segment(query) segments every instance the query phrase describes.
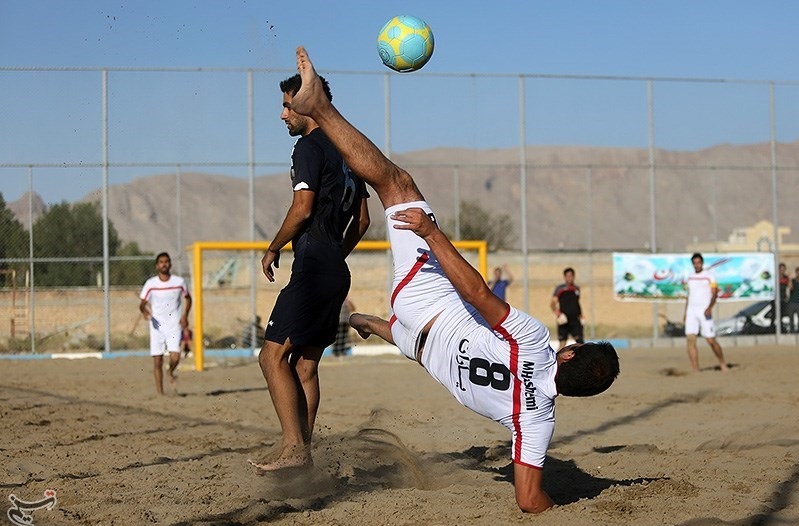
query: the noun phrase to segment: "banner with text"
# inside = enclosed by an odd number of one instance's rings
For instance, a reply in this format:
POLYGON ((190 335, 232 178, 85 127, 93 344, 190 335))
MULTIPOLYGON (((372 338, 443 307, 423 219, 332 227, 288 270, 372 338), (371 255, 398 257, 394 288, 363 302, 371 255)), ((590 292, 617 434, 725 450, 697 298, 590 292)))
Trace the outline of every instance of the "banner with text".
MULTIPOLYGON (((653 254, 613 253, 614 298, 618 300, 683 300, 686 296, 685 282, 688 276, 694 272, 690 253, 670 254, 653 254)), ((772 300, 775 296, 774 257, 772 253, 746 253, 703 254, 705 269, 713 270, 719 290, 719 301, 745 301, 772 300)))

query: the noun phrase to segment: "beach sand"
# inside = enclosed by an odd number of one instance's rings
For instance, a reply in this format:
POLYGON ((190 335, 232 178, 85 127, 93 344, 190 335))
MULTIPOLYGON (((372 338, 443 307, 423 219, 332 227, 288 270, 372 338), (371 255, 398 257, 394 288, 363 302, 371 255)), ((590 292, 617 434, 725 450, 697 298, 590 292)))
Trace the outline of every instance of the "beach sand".
POLYGON ((155 397, 150 358, 1 361, 0 485, 3 521, 12 505, 9 495, 28 502, 42 499, 47 488, 56 490, 57 506, 28 512, 36 525, 250 524, 403 525, 595 524, 632 525, 799 524, 799 421, 797 417, 799 349, 791 346, 726 347, 730 373, 714 371, 711 350, 700 345, 701 373, 690 373, 686 354, 681 348, 620 350, 622 374, 610 391, 591 399, 557 398, 557 425, 545 468, 545 486, 558 506, 538 516, 521 514, 514 501, 508 430, 462 407, 419 366, 396 355, 369 357, 324 358, 321 368, 322 400, 315 436, 313 469, 259 477, 245 460, 265 457, 279 441, 279 427, 257 363, 217 365, 195 373, 189 359, 181 369, 177 393, 155 397))

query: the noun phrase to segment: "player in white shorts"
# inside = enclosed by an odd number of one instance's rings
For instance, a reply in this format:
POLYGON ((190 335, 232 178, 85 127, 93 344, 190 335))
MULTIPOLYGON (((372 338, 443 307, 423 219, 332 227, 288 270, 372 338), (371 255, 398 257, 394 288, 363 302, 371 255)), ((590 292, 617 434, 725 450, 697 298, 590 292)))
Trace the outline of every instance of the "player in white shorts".
POLYGON ((391 300, 392 320, 356 313, 350 317, 350 323, 364 337, 375 334, 397 345, 405 356, 416 359, 463 404, 508 426, 513 434, 514 485, 517 504, 525 512, 541 512, 554 504, 542 487, 543 473, 541 469, 554 424, 554 395, 589 396, 606 390, 616 378, 619 369, 616 351, 608 342, 577 344, 566 347, 556 354, 549 346, 549 333, 539 322, 511 307, 492 293, 483 278, 458 252, 439 228, 419 189, 409 174, 386 158, 375 145, 348 122, 324 95, 321 84, 304 48, 297 48, 297 65, 303 84, 291 102, 292 111, 313 118, 335 145, 349 167, 375 190, 386 210, 395 266, 395 277, 391 300))
POLYGON ((191 305, 191 299, 185 281, 182 277, 171 274, 171 259, 168 253, 163 252, 156 257, 156 266, 157 274, 146 281, 141 290, 139 308, 144 318, 150 321, 150 354, 153 358, 154 374, 157 393, 163 396, 163 357, 165 352, 169 352, 169 366, 168 371, 170 382, 174 387, 176 380, 175 372, 180 360, 183 331, 188 328, 188 316, 191 305))
POLYGON ((718 290, 714 272, 703 268, 703 256, 699 253, 694 253, 691 259, 694 269, 694 273, 689 274, 685 281, 687 292, 686 306, 684 315, 685 331, 687 342, 687 350, 693 371, 699 371, 698 350, 696 345, 697 335, 701 334, 706 340, 719 361, 719 366, 722 371, 728 370, 721 346, 716 339, 716 330, 712 315, 712 309, 716 302, 718 290))

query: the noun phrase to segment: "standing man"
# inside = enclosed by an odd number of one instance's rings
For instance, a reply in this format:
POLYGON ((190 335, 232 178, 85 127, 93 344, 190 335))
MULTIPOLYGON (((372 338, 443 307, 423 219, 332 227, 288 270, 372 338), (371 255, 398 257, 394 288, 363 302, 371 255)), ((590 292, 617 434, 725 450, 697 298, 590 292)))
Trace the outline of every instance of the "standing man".
POLYGON ((496 267, 494 270, 494 279, 488 283, 488 285, 492 292, 499 298, 504 301, 506 300, 506 292, 507 288, 513 281, 513 277, 505 264, 501 267, 496 267))
POLYGON ((698 352, 696 343, 697 335, 701 334, 707 341, 718 360, 721 371, 727 371, 728 367, 724 358, 722 349, 716 338, 716 330, 712 315, 712 309, 716 302, 718 289, 715 277, 712 271, 703 269, 704 260, 700 253, 694 253, 691 258, 695 273, 690 274, 686 280, 687 296, 684 318, 685 332, 687 339, 687 350, 693 371, 699 372, 698 352))
POLYGON ((612 345, 606 342, 575 345, 556 353, 549 345, 549 331, 539 321, 513 308, 493 294, 479 273, 460 254, 435 223, 435 218, 410 174, 387 159, 373 143, 346 120, 323 94, 322 85, 303 47, 297 48, 297 64, 304 83, 292 102, 293 111, 311 116, 329 136, 350 167, 376 191, 385 209, 394 265, 394 285, 391 297, 392 316, 390 320, 356 313, 349 320, 363 338, 373 333, 398 346, 403 355, 418 362, 463 405, 506 426, 511 431, 516 501, 524 512, 541 512, 554 505, 542 487, 543 465, 554 428, 554 399, 557 395, 590 396, 604 391, 612 384, 619 371, 618 357, 612 345))
MULTIPOLYGON (((300 76, 295 75, 279 83, 283 98, 281 117, 291 136, 299 136, 292 153, 291 182, 293 190, 293 200, 283 222, 262 259, 263 272, 270 282, 274 281, 274 269, 279 267, 280 250, 291 241, 295 254, 289 282, 279 295, 265 329, 264 342, 259 355, 259 363, 282 429, 282 445, 277 458, 269 460, 250 460, 251 464, 265 471, 310 464, 312 435, 319 404, 318 365, 325 347, 334 342, 341 308, 349 290, 351 278, 345 259, 365 233, 370 222, 365 184, 352 173, 328 137, 312 118, 295 113, 291 102, 303 83, 300 76)), ((328 84, 322 80, 323 90, 328 101, 333 100, 328 84)))
POLYGON ((799 267, 796 267, 794 277, 790 283, 790 290, 788 298, 787 308, 785 314, 789 317, 790 331, 793 333, 799 332, 799 267), (795 322, 795 316, 797 319, 795 322))
MULTIPOLYGON (((787 267, 785 263, 780 263, 778 266, 779 275, 778 276, 779 294, 780 308, 780 317, 786 316, 788 310, 789 292, 791 280, 787 273, 787 267)), ((775 327, 776 327, 777 314, 776 305, 773 309, 773 317, 772 321, 775 327)))
POLYGON ((185 281, 182 277, 171 274, 171 259, 168 253, 162 252, 156 256, 155 263, 157 274, 146 281, 141 291, 139 309, 145 319, 150 321, 150 354, 153 358, 155 384, 158 395, 163 395, 163 357, 165 352, 169 352, 169 363, 168 372, 170 384, 175 388, 177 379, 175 373, 181 357, 181 343, 184 331, 188 330, 188 316, 192 303, 185 281))
POLYGON ((584 337, 583 329, 584 323, 580 303, 580 287, 575 284, 575 272, 573 268, 569 267, 563 270, 564 282, 556 287, 551 298, 551 308, 556 317, 558 331, 559 347, 564 348, 570 334, 577 343, 584 343, 584 337))

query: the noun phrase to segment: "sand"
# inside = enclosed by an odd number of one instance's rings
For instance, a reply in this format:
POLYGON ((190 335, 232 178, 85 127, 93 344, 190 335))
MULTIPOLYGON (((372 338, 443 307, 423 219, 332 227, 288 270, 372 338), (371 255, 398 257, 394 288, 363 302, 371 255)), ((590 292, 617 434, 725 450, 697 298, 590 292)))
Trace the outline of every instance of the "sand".
POLYGON ((418 366, 397 356, 325 358, 321 367, 322 401, 314 448, 315 468, 305 472, 259 476, 245 464, 248 458, 266 455, 279 440, 279 429, 263 379, 256 363, 213 366, 201 373, 181 368, 178 392, 161 398, 155 397, 149 357, 96 360, 1 361, 0 498, 3 524, 13 496, 26 501, 41 500, 47 488, 57 490, 57 506, 29 512, 35 525, 252 524, 400 525, 601 524, 625 525, 702 524, 799 524, 799 422, 797 418, 799 351, 796 347, 728 347, 729 374, 713 370, 710 350, 700 347, 701 372, 691 374, 682 349, 622 349, 622 375, 608 393, 589 399, 558 398, 556 431, 545 468, 545 485, 558 507, 536 516, 521 514, 514 501, 509 454, 509 434, 504 428, 460 406, 418 366))

